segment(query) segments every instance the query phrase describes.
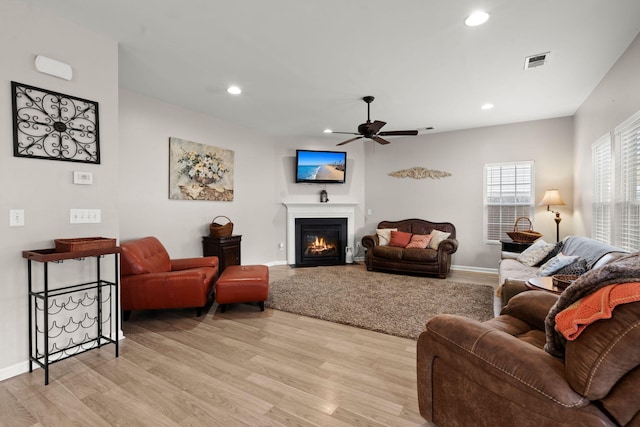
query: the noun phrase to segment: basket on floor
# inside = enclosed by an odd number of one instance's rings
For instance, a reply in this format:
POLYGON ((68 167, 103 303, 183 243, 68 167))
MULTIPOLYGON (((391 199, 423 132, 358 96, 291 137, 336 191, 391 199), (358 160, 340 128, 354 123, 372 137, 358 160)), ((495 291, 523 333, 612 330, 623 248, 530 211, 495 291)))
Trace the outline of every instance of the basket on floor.
POLYGON ((505 233, 515 242, 522 243, 531 243, 540 238, 542 234, 533 230, 531 220, 527 217, 518 217, 514 225, 514 231, 505 233), (528 222, 528 229, 524 230, 519 230, 519 223, 522 219, 528 222))
POLYGON ((209 227, 210 229, 210 237, 231 237, 233 230, 233 224, 229 218, 225 216, 216 216, 212 221, 209 227), (222 225, 215 222, 217 218, 224 218, 228 221, 226 224, 222 225))

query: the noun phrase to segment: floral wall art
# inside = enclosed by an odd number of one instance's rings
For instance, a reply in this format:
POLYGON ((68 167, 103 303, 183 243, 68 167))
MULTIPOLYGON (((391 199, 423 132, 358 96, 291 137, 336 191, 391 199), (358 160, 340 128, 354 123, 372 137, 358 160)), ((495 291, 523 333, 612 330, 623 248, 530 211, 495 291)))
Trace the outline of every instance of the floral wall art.
POLYGON ((234 197, 233 175, 234 171, 234 151, 226 149, 202 144, 173 137, 170 137, 169 176, 169 199, 190 200, 233 201, 234 197))

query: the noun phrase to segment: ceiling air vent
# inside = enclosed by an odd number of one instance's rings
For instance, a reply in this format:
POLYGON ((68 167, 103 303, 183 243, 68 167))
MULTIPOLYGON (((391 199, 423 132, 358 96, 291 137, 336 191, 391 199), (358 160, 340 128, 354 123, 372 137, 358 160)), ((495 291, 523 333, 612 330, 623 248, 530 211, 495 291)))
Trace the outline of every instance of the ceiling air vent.
POLYGON ((550 52, 546 52, 526 57, 525 60, 524 69, 526 70, 540 67, 548 63, 550 54, 550 52))

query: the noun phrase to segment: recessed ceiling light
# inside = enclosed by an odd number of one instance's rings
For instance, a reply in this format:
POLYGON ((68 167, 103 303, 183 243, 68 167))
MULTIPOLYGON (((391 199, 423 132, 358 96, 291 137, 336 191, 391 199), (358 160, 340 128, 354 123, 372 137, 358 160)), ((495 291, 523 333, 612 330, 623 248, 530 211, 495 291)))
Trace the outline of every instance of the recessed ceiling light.
POLYGON ((464 23, 468 26, 476 26, 481 25, 488 21, 489 17, 490 17, 489 13, 482 11, 478 11, 474 12, 465 19, 464 23))
POLYGON ((229 86, 227 90, 228 93, 230 94, 237 95, 242 93, 242 90, 237 86, 229 86))
POLYGON ((488 103, 484 103, 480 108, 483 110, 489 110, 494 108, 494 104, 488 103))
POLYGON ((327 128, 328 129, 324 129, 323 133, 333 133, 333 132, 332 130, 327 128))

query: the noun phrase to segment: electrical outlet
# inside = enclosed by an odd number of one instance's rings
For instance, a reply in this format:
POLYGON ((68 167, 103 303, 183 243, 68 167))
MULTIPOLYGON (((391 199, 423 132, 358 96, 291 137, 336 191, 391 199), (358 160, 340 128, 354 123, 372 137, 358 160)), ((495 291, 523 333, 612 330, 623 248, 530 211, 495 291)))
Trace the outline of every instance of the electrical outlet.
POLYGON ((25 224, 25 214, 23 209, 13 209, 9 211, 9 226, 13 227, 20 226, 24 226, 25 224))

